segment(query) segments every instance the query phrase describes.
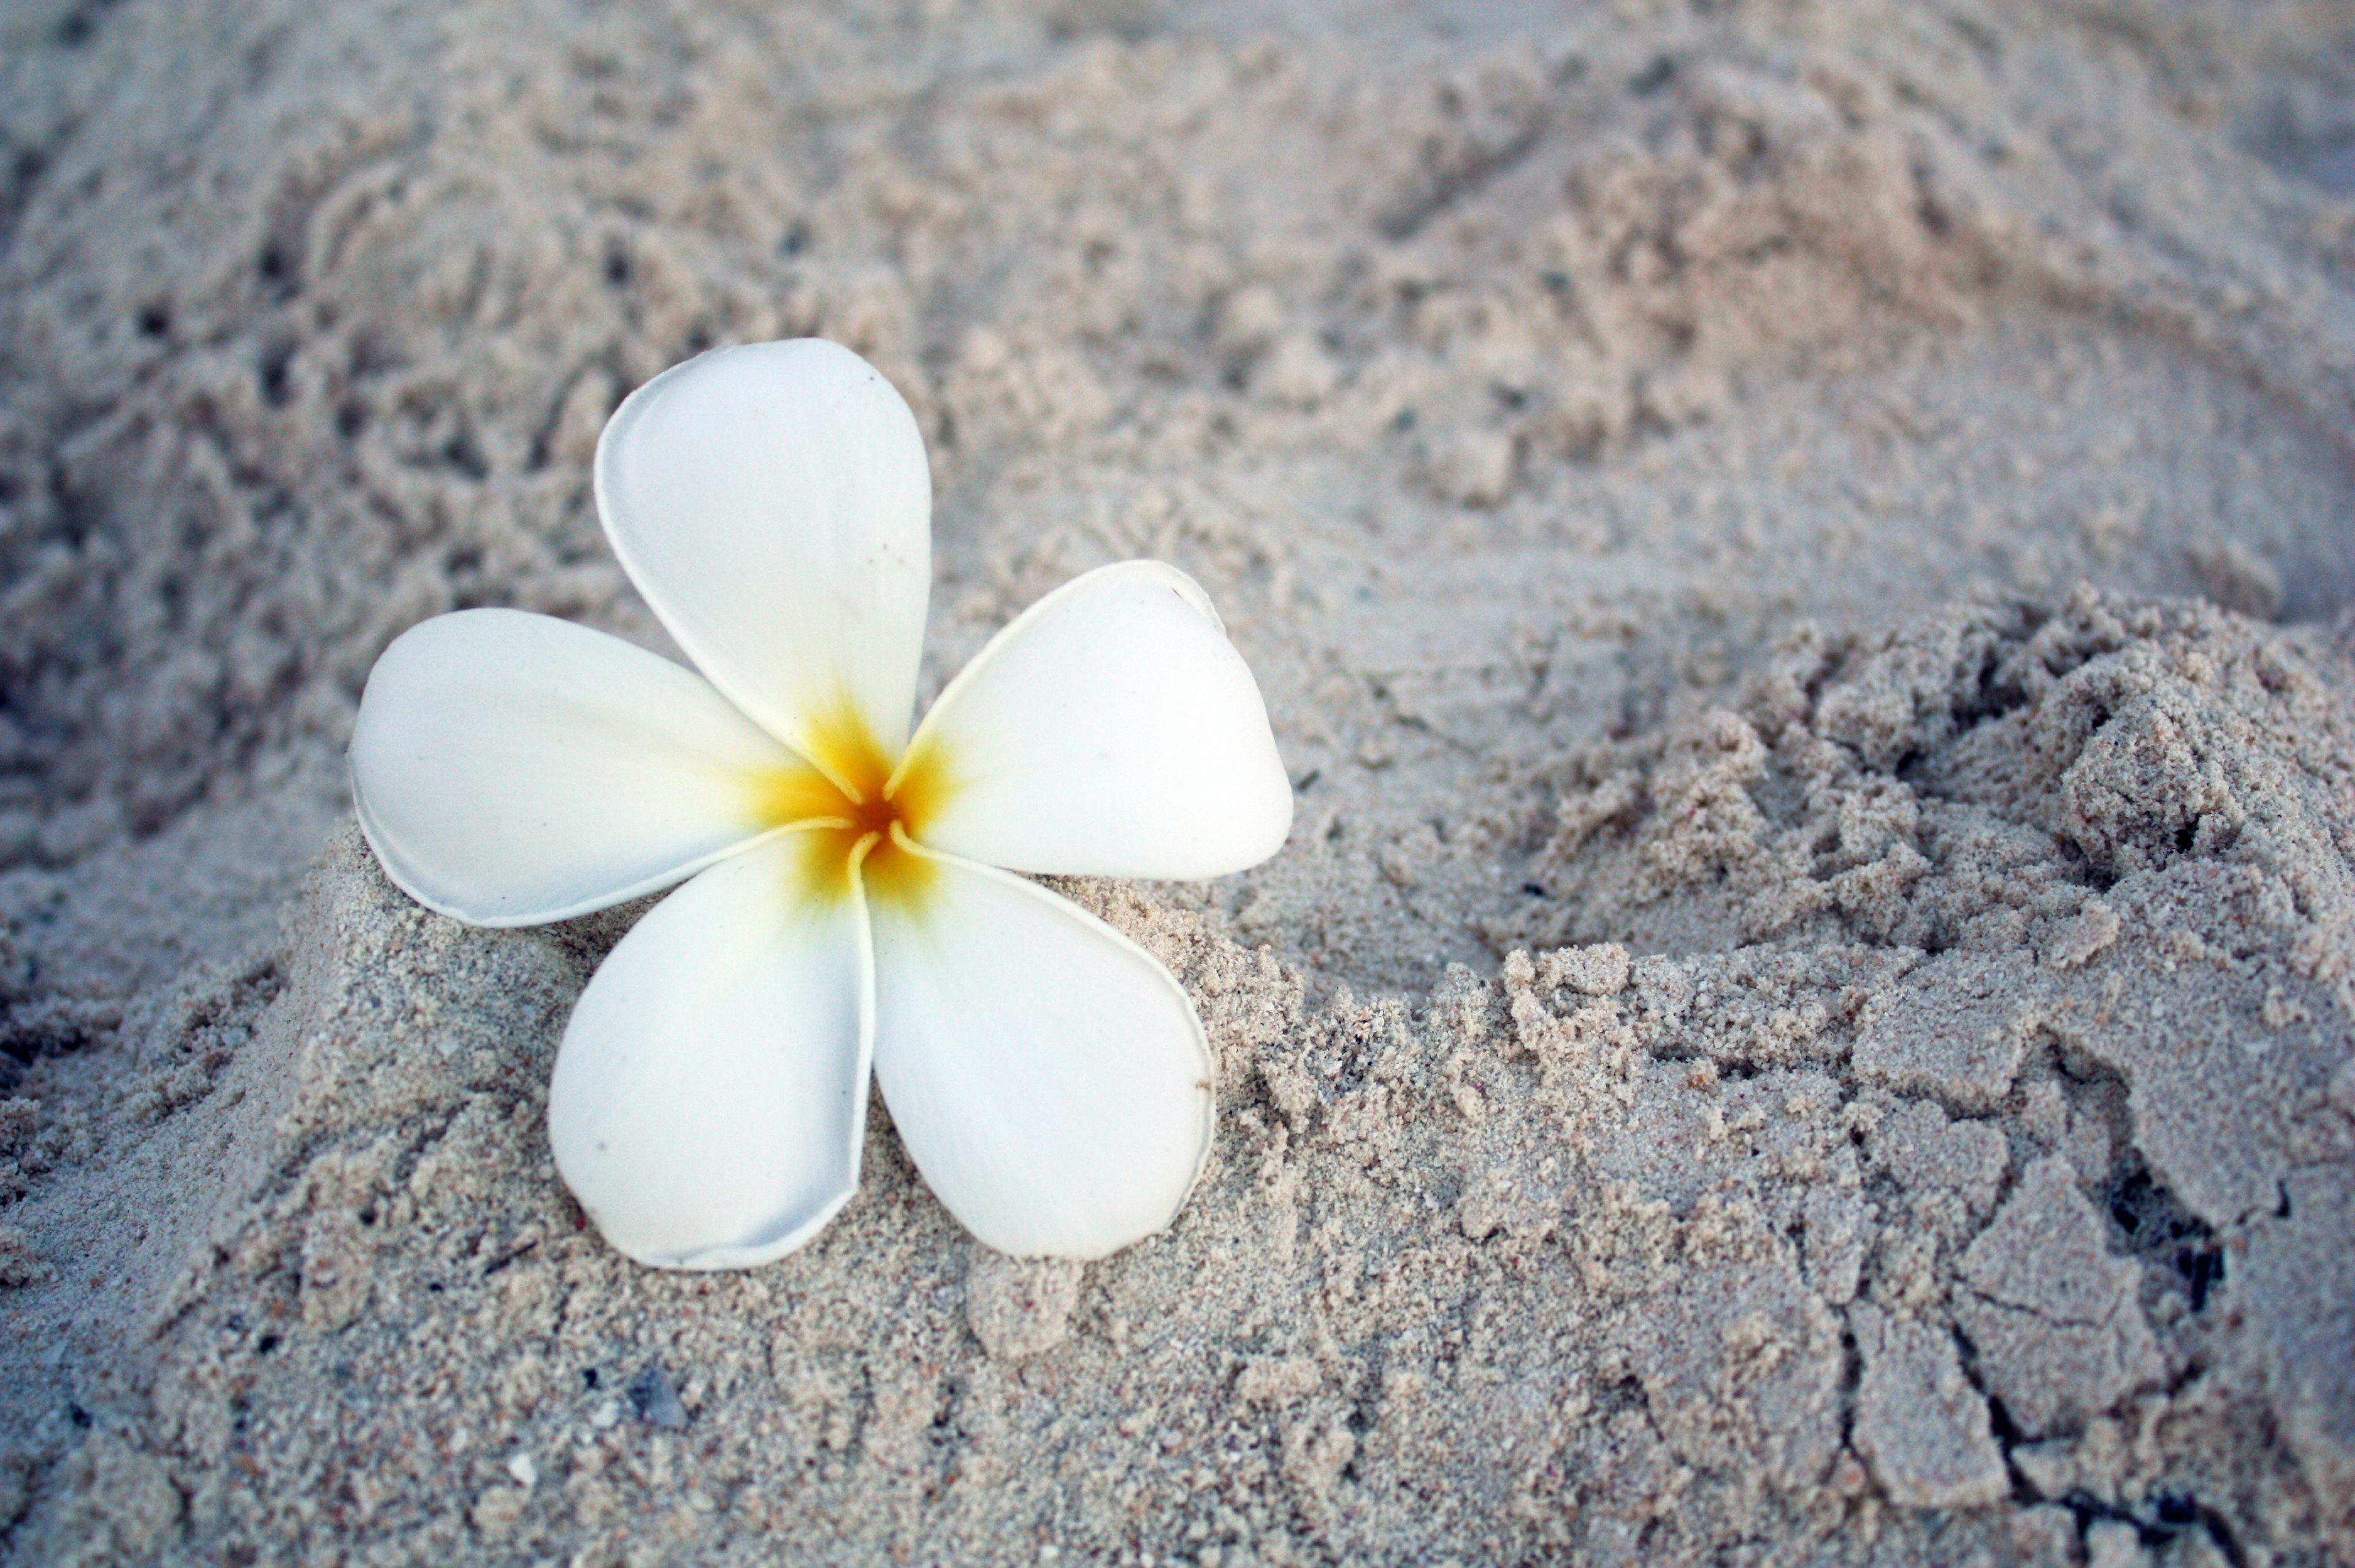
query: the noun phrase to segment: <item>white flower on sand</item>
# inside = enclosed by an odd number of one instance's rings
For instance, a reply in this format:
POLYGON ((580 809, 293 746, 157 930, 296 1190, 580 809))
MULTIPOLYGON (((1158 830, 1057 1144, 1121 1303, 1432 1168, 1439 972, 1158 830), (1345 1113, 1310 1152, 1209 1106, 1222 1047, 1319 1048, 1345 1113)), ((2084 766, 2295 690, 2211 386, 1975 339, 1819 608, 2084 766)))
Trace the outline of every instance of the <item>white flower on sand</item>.
POLYGON ((902 1141, 942 1202, 982 1242, 1012 1254, 1099 1258, 1167 1225, 1202 1168, 1212 1127, 1211 1056, 1186 995, 1145 951, 1050 891, 1010 872, 1198 880, 1246 868, 1276 851, 1289 828, 1292 799, 1256 686, 1200 588, 1169 566, 1139 560, 1086 573, 1036 603, 987 644, 910 734, 930 580, 930 474, 913 416, 887 380, 846 348, 808 339, 722 349, 671 369, 630 396, 607 426, 596 453, 596 502, 620 562, 700 675, 619 640, 552 618, 494 608, 438 616, 399 637, 370 673, 350 750, 360 825, 392 880, 425 905, 472 923, 509 927, 560 920, 685 882, 640 921, 593 975, 566 1029, 549 1089, 549 1136, 560 1172, 609 1242, 640 1262, 683 1269, 757 1265, 807 1242, 856 1192, 871 1066, 902 1141))

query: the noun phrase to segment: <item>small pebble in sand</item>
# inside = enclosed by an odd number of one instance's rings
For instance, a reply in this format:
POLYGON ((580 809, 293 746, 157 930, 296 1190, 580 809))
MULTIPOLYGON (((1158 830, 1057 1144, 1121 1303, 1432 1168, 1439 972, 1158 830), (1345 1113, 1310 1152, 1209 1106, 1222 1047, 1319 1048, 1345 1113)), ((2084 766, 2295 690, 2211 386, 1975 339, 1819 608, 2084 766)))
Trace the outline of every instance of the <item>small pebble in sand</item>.
POLYGON ((682 1430, 688 1424, 688 1416, 666 1371, 659 1362, 650 1362, 629 1387, 628 1392, 635 1414, 642 1423, 663 1430, 682 1430))

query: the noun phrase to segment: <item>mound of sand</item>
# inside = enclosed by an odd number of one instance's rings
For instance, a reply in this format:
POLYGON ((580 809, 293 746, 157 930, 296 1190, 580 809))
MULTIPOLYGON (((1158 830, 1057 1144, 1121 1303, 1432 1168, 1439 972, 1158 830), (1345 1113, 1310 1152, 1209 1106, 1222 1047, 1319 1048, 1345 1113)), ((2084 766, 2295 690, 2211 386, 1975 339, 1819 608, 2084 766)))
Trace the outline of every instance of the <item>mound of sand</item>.
POLYGON ((2355 1552, 2355 490, 2348 419, 2355 377, 2355 34, 2328 5, 1622 6, 1597 16, 978 5, 869 15, 520 5, 479 13, 13 3, 0 21, 0 1536, 9 1562, 862 1561, 2310 1563, 2355 1552), (552 1176, 541 1115, 566 1011, 636 908, 536 932, 470 932, 409 904, 345 826, 339 752, 368 664, 416 617, 481 602, 556 611, 664 646, 597 538, 585 459, 606 411, 642 378, 712 342, 816 331, 850 342, 892 373, 926 424, 941 500, 931 680, 1071 571, 1155 553, 1201 578, 1261 677, 1300 798, 1294 842, 1267 868, 1206 887, 1069 889, 1171 963, 1220 1051, 1222 1131, 1203 1185, 1171 1232, 1082 1271, 978 1250, 925 1192, 877 1106, 861 1196, 811 1249, 745 1276, 657 1275, 603 1249, 552 1176))

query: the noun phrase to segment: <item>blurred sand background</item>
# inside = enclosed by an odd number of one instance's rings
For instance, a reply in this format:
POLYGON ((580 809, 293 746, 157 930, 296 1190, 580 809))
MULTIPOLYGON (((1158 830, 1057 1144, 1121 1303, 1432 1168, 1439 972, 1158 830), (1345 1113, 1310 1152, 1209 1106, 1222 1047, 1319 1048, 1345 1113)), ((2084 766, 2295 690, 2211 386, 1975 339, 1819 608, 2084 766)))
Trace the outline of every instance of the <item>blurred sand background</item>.
POLYGON ((402 5, 4 0, 0 75, 0 1561, 49 1563, 2141 1563, 2254 1568, 2355 1560, 2355 15, 2333 0, 1939 0, 1540 4, 402 5), (1220 1057, 1220 1141, 1177 1227, 1102 1265, 1010 1263, 967 1242, 873 1115, 862 1197, 807 1251, 750 1275, 656 1275, 604 1251, 552 1175, 542 1123, 547 1072, 570 1002, 634 910, 538 932, 474 933, 419 911, 383 881, 347 823, 341 752, 369 663, 410 623, 454 606, 517 604, 666 646, 598 534, 587 463, 604 416, 641 379, 711 345, 815 332, 869 355, 915 406, 934 461, 937 561, 927 689, 1038 593, 1096 563, 1154 554, 1200 578, 1260 677, 1299 796, 1284 855, 1216 885, 1069 890, 1165 956, 1196 997, 1220 1057))

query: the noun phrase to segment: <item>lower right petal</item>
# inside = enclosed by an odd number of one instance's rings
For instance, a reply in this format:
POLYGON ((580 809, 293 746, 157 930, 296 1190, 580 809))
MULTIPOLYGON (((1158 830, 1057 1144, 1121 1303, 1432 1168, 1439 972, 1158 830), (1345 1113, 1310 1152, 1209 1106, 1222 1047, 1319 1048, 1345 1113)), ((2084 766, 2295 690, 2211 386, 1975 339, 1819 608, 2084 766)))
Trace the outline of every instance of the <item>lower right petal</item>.
POLYGON ((877 1071, 896 1130, 936 1197, 979 1241, 1007 1255, 1100 1259, 1169 1225, 1203 1168, 1214 1126, 1213 1060, 1188 996, 1165 968, 1135 944, 1054 892, 998 869, 922 850, 932 874, 917 897, 870 901, 878 982, 877 1071))
POLYGON ((864 915, 856 897, 815 897, 805 888, 797 834, 787 834, 704 870, 646 914, 605 960, 577 1003, 559 1051, 549 1090, 549 1131, 558 1168, 586 1211, 613 1246, 643 1264, 678 1270, 751 1267, 789 1253, 813 1237, 856 1192, 872 1055, 872 968, 864 915))

